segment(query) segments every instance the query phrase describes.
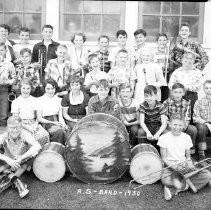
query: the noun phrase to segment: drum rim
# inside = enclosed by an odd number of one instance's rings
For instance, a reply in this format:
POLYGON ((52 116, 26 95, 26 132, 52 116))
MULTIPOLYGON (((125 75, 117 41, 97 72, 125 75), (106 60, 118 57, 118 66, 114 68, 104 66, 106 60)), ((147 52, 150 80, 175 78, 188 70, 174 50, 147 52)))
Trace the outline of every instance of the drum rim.
MULTIPOLYGON (((56 182, 60 180, 64 177, 66 170, 66 166, 64 157, 60 154, 54 151, 50 151, 46 150, 45 151, 41 151, 35 158, 33 162, 32 168, 33 172, 38 179, 45 182, 50 183, 56 182), (48 181, 39 178, 39 177, 36 172, 35 167, 36 160, 39 156, 41 153, 52 153, 57 155, 60 159, 61 160, 63 159, 63 161, 60 161, 64 164, 64 172, 60 179, 59 179, 55 181, 51 181, 47 180, 48 181)), ((63 146, 65 145, 60 144, 63 146)), ((57 143, 56 141, 55 143, 57 143)))
MULTIPOLYGON (((75 177, 79 180, 83 182, 83 183, 90 184, 94 183, 101 184, 108 184, 113 182, 117 180, 123 176, 126 171, 129 167, 131 159, 131 155, 129 143, 129 135, 127 131, 126 126, 124 125, 122 121, 112 115, 105 113, 94 113, 89 115, 88 115, 84 117, 78 122, 77 122, 73 128, 72 132, 68 135, 68 139, 65 144, 65 148, 64 155, 66 164, 68 167, 68 168, 73 175, 75 177), (67 160, 66 148, 68 147, 68 141, 75 131, 76 132, 81 125, 84 125, 82 126, 89 124, 94 121, 85 122, 82 124, 79 123, 83 120, 87 118, 89 118, 99 115, 108 116, 111 118, 116 120, 121 125, 122 125, 123 130, 119 129, 119 130, 123 137, 126 137, 125 141, 128 143, 129 158, 128 156, 129 161, 122 173, 119 176, 112 180, 110 180, 106 182, 89 182, 85 181, 78 177, 78 175, 74 173, 70 166, 67 160), (80 124, 80 126, 78 125, 80 124)), ((111 122, 109 124, 116 128, 120 128, 119 127, 111 122)), ((108 121, 99 121, 105 123, 108 121)))
POLYGON ((82 120, 86 120, 84 119, 89 118, 93 116, 102 115, 108 116, 118 121, 119 125, 120 123, 124 129, 125 132, 128 136, 127 138, 129 139, 129 135, 127 131, 126 127, 122 121, 110 114, 104 113, 102 113, 98 112, 100 113, 95 113, 88 115, 84 117, 78 122, 74 125, 73 129, 70 135, 71 135, 74 130, 75 132, 75 128, 78 127, 78 126, 82 120))
POLYGON ((42 150, 38 153, 41 153, 43 150, 45 146, 49 144, 50 145, 52 144, 55 145, 53 144, 63 147, 64 150, 65 148, 66 147, 62 144, 58 142, 47 142, 47 143, 43 145, 42 150))
POLYGON ((149 143, 141 143, 137 145, 131 149, 131 153, 137 148, 143 145, 144 147, 145 145, 149 146, 154 149, 158 152, 156 148, 152 145, 149 143))

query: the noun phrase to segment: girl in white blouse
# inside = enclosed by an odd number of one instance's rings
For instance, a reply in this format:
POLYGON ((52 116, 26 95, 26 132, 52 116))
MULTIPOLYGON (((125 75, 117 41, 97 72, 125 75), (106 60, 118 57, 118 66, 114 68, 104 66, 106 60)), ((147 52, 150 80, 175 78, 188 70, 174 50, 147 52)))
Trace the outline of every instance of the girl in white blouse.
POLYGON ((38 120, 49 133, 50 135, 50 141, 53 142, 58 142, 65 145, 65 143, 67 139, 67 127, 64 121, 62 114, 62 110, 61 101, 62 99, 55 95, 58 86, 55 80, 52 79, 48 79, 44 81, 44 86, 45 94, 39 98, 38 97, 37 110, 37 116, 38 120))
POLYGON ((21 81, 21 88, 20 86, 21 95, 12 102, 11 111, 12 114, 21 118, 22 120, 22 125, 24 129, 30 132, 34 135, 36 141, 38 141, 41 145, 42 146, 47 143, 49 142, 49 135, 47 131, 40 125, 36 119, 36 103, 37 99, 34 97, 30 95, 30 93, 32 89, 32 84, 30 80, 31 79, 25 78, 21 81))

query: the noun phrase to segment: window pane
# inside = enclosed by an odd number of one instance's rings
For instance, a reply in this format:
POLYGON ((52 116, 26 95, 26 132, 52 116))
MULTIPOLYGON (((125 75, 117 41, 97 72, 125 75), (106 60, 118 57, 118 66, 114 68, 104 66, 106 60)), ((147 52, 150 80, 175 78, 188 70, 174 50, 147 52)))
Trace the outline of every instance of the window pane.
POLYGON ((23 11, 23 1, 21 0, 7 0, 3 1, 5 2, 5 11, 23 11))
POLYGON ((0 13, 0 24, 3 24, 4 23, 3 18, 3 13, 0 13))
POLYGON ((24 25, 29 28, 30 28, 31 34, 37 34, 41 33, 41 14, 24 14, 24 25))
POLYGON ((150 36, 156 36, 159 32, 160 18, 157 16, 144 16, 143 19, 143 28, 148 32, 146 33, 150 36))
POLYGON ((108 35, 110 37, 115 37, 115 33, 118 29, 119 31, 120 25, 120 16, 118 15, 103 15, 103 29, 102 33, 108 35))
POLYGON ((82 8, 83 2, 79 0, 65 0, 64 8, 64 12, 71 13, 78 13, 82 12, 82 8))
POLYGON ((179 14, 180 10, 180 3, 178 2, 163 2, 163 14, 179 14))
POLYGON ((186 14, 187 15, 191 14, 194 15, 198 15, 199 13, 199 3, 195 2, 183 2, 182 5, 182 14, 186 14))
POLYGON ((121 9, 120 5, 120 1, 103 1, 103 13, 106 14, 120 14, 120 9, 121 9))
POLYGON ((70 38, 75 32, 79 32, 83 31, 81 29, 81 17, 83 16, 79 15, 64 15, 64 33, 62 34, 64 38, 64 40, 70 40, 70 38))
POLYGON ((143 13, 146 14, 159 14, 160 12, 161 2, 150 2, 146 1, 148 2, 143 2, 143 13))
POLYGON ((19 28, 22 26, 22 15, 13 13, 14 14, 5 14, 5 23, 9 25, 11 28, 11 33, 17 33, 19 28))
POLYGON ((163 17, 162 22, 162 32, 167 34, 168 37, 174 37, 178 35, 179 23, 179 17, 163 17))
POLYGON ((100 1, 84 1, 84 13, 88 13, 91 14, 89 13, 94 14, 92 13, 97 14, 101 14, 102 12, 102 2, 100 1))
POLYGON ((191 36, 194 37, 198 37, 198 23, 199 25, 198 17, 182 17, 182 23, 184 22, 188 22, 190 24, 191 28, 191 36))
POLYGON ((42 0, 35 0, 37 1, 31 0, 25 0, 24 3, 24 11, 27 12, 42 12, 42 0))
POLYGON ((90 36, 94 37, 99 36, 100 32, 101 34, 100 21, 100 15, 84 15, 84 33, 88 36, 90 36))
POLYGON ((3 11, 3 0, 0 0, 0 11, 3 11))

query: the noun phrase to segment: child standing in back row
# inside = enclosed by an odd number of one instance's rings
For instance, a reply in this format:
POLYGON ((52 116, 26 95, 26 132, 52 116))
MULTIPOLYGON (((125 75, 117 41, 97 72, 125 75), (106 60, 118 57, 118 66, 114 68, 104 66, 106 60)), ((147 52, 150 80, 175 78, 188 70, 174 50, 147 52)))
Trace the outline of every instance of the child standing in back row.
POLYGON ((135 88, 134 97, 137 100, 141 103, 144 101, 144 88, 148 85, 152 85, 156 87, 157 89, 157 100, 160 101, 161 99, 161 92, 160 87, 166 85, 166 82, 163 75, 162 69, 158 64, 154 63, 153 58, 153 52, 148 50, 146 50, 142 52, 141 57, 141 62, 143 62, 136 65, 134 70, 136 75, 137 80, 135 88))

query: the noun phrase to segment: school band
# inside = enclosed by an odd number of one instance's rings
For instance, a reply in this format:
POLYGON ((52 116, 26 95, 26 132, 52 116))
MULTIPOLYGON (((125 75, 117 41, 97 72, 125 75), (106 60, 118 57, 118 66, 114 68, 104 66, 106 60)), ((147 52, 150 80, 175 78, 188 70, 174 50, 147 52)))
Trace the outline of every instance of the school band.
MULTIPOLYGON (((141 28, 134 32, 136 46, 127 46, 127 32, 123 30, 116 31, 117 46, 109 50, 109 36, 101 35, 98 39, 99 50, 92 52, 85 46, 86 36, 82 33, 75 33, 71 39, 72 44, 68 46, 52 41, 53 29, 52 25, 44 25, 42 29, 42 41, 32 46, 30 42, 30 30, 26 28, 21 28, 19 34, 20 42, 16 44, 7 39, 10 29, 6 24, 0 24, 0 125, 7 126, 7 133, 0 135, 0 144, 4 151, 10 150, 10 152, 0 154, 0 159, 12 168, 14 172, 22 168, 21 161, 30 155, 22 148, 23 144, 29 144, 35 153, 39 152, 41 146, 48 142, 58 142, 65 145, 69 134, 77 122, 86 115, 101 112, 110 114, 121 120, 126 127, 130 137, 129 143, 131 148, 140 143, 146 143, 151 144, 157 148, 166 166, 186 160, 188 161, 190 167, 194 167, 193 162, 193 155, 197 153, 196 159, 200 161, 206 158, 207 141, 206 137, 211 131, 211 80, 206 80, 202 85, 203 69, 210 60, 201 45, 190 38, 191 29, 189 24, 183 23, 180 28, 176 42, 170 45, 167 35, 163 33, 157 35, 157 48, 151 48, 147 43, 147 32, 141 28), (17 97, 12 102, 10 111, 8 98, 12 91, 17 97), (198 101, 198 91, 203 86, 205 97, 198 101), (27 143, 26 136, 34 140, 27 143), (7 118, 11 112, 12 117, 7 118), (34 142, 38 143, 39 147, 34 142)), ((7 177, 3 176, 2 183, 6 187, 12 183, 18 188, 20 196, 24 197, 28 192, 27 186, 19 180, 18 176, 11 176, 12 171, 7 177)), ((210 182, 211 174, 205 170, 201 175, 197 174, 197 178, 193 179, 194 184, 200 189, 210 182)), ((173 194, 170 190, 172 186, 171 180, 161 178, 164 185, 164 196, 166 200, 170 200, 173 194)))

